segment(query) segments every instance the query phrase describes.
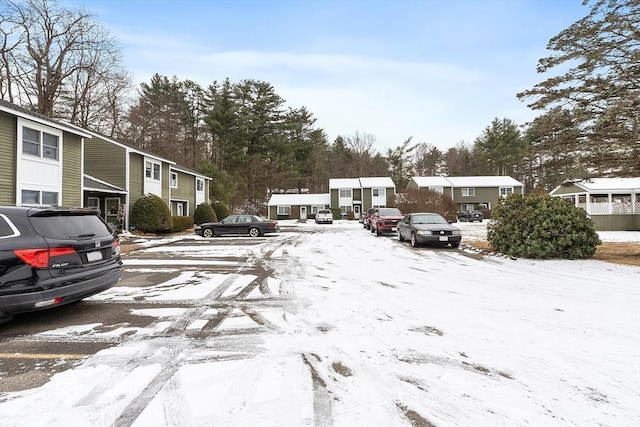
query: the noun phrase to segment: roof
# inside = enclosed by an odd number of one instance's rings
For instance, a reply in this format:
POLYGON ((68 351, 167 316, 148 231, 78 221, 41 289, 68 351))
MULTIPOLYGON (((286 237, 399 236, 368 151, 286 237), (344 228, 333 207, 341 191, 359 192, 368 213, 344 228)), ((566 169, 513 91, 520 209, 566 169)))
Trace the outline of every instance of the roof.
POLYGON ((522 183, 509 176, 465 176, 461 177, 446 177, 453 187, 490 187, 513 186, 524 186, 522 183))
POLYGON ((453 185, 445 177, 439 176, 415 176, 411 178, 415 183, 419 187, 449 187, 453 185))
POLYGON ((213 179, 209 177, 200 173, 180 165, 174 164, 175 165, 170 165, 170 169, 175 170, 177 170, 181 172, 189 174, 208 180, 212 180, 213 179))
POLYGON ((333 178, 329 180, 329 189, 344 189, 348 188, 352 189, 356 188, 360 188, 360 182, 359 178, 333 178))
POLYGON ((0 111, 2 111, 43 124, 48 126, 57 128, 82 137, 90 137, 87 131, 71 124, 55 120, 44 115, 27 109, 0 99, 0 111))
POLYGON ((359 177, 360 183, 360 188, 388 188, 395 187, 395 183, 393 181, 390 177, 359 177))
POLYGON ((551 194, 564 185, 575 185, 583 189, 588 192, 595 192, 602 191, 600 192, 621 191, 640 191, 640 177, 634 177, 630 178, 592 178, 587 180, 577 181, 567 181, 554 189, 551 194))
POLYGON ((101 192, 116 193, 120 193, 124 194, 128 193, 125 190, 94 177, 86 174, 83 174, 83 185, 85 190, 91 190, 101 192))
POLYGON ((316 205, 330 205, 330 193, 323 193, 321 194, 273 194, 268 203, 269 206, 284 205, 290 206, 291 205, 297 206, 316 205))

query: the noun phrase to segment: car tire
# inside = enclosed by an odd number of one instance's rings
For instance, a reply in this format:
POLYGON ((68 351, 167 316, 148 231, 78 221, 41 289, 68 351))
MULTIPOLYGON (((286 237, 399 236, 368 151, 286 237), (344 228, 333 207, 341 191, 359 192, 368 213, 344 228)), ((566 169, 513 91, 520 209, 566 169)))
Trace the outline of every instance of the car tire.
POLYGON ((376 236, 381 236, 382 234, 379 229, 376 229, 376 236))
POLYGON ((460 242, 453 242, 449 244, 451 245, 450 246, 453 248, 458 248, 460 246, 460 242))
POLYGON ((399 229, 397 231, 397 240, 400 242, 404 242, 405 239, 403 238, 401 233, 399 229))
POLYGON ((412 233, 411 238, 411 246, 414 247, 418 247, 419 245, 417 241, 416 234, 414 233, 412 233))
POLYGON ((259 229, 255 227, 253 227, 249 229, 249 236, 254 237, 260 237, 261 235, 261 233, 259 229))
POLYGON ((202 230, 203 236, 203 237, 208 238, 214 237, 215 235, 215 234, 211 228, 206 228, 202 230))

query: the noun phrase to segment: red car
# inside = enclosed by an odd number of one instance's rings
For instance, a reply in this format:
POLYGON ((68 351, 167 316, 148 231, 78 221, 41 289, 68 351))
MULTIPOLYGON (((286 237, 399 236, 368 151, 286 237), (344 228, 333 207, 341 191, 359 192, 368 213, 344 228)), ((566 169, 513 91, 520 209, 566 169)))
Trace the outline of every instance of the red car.
POLYGON ((402 220, 404 216, 398 208, 380 208, 370 216, 370 231, 378 235, 396 233, 398 222, 402 220))

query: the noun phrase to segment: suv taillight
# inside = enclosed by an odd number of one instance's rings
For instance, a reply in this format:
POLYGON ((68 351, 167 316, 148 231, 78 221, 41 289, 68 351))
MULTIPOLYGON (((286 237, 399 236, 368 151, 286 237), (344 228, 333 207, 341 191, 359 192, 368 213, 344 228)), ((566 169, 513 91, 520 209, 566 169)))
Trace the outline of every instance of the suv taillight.
POLYGON ((36 249, 27 249, 13 250, 17 257, 27 264, 35 268, 45 269, 49 268, 50 260, 52 257, 68 255, 76 252, 73 248, 69 247, 57 247, 59 248, 45 249, 40 248, 36 249))

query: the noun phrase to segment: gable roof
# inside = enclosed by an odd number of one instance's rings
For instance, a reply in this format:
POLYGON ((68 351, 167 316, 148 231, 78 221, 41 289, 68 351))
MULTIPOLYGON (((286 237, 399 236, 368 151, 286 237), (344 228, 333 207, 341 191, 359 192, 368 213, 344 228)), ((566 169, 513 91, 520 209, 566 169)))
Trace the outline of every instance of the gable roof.
POLYGON ((83 182, 84 190, 91 190, 100 192, 119 193, 123 194, 127 194, 127 191, 123 189, 106 182, 94 177, 84 173, 83 178, 83 182))
POLYGON ((0 110, 13 115, 23 118, 48 126, 57 128, 82 137, 89 138, 90 136, 87 131, 74 125, 52 119, 44 115, 27 109, 0 99, 0 110))
POLYGON ((175 164, 170 166, 170 170, 175 170, 198 177, 208 180, 212 180, 213 179, 209 177, 200 173, 180 165, 175 164))
POLYGON ((589 192, 595 192, 600 191, 604 192, 617 191, 640 191, 640 177, 633 177, 631 178, 592 178, 587 180, 577 181, 567 181, 550 192, 552 194, 562 187, 568 184, 572 184, 589 192))
POLYGON ((317 205, 330 205, 330 193, 323 193, 321 194, 273 194, 268 203, 269 206, 283 205, 288 206, 292 205, 294 206, 317 205))
POLYGON ((522 183, 509 176, 464 176, 460 177, 445 177, 451 183, 453 187, 489 187, 512 186, 523 186, 522 183))
POLYGON ((360 188, 360 182, 359 178, 333 178, 329 180, 329 189, 345 189, 350 188, 348 189, 360 188))
POLYGON ((418 187, 448 187, 452 186, 451 182, 447 180, 447 178, 440 176, 415 176, 410 179, 415 182, 418 187))
POLYGON ((359 179, 361 188, 391 188, 391 187, 395 188, 395 184, 390 177, 361 177, 359 179))

